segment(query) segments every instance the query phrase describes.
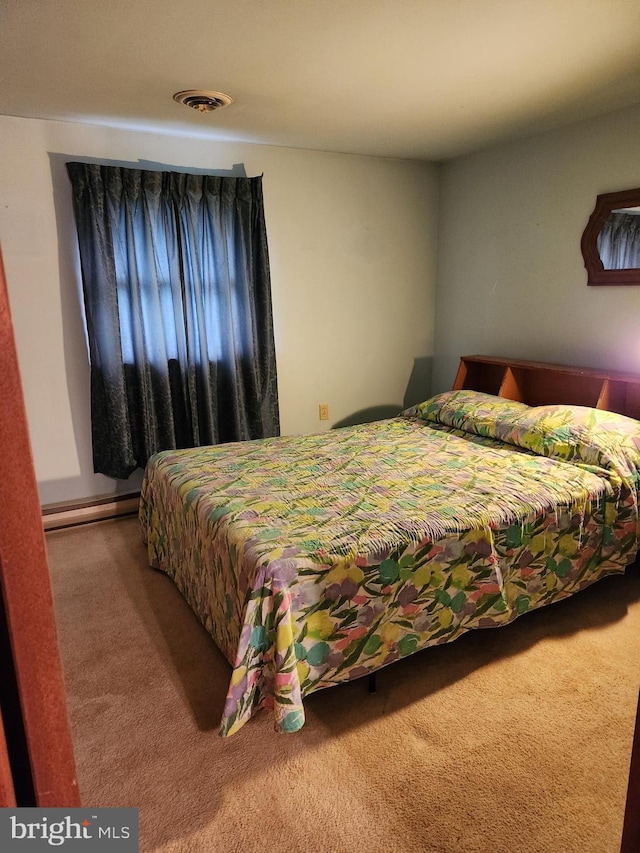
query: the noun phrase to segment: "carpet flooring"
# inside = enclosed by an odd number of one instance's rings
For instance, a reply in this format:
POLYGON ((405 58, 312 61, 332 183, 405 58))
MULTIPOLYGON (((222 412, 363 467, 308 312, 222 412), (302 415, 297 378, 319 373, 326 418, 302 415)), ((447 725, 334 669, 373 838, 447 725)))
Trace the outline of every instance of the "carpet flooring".
POLYGON ((84 805, 140 807, 141 850, 168 853, 260 853, 273 850, 304 853, 618 853, 640 676, 640 570, 604 580, 567 601, 524 615, 508 627, 472 632, 453 643, 421 652, 378 672, 378 693, 370 695, 365 679, 318 692, 305 700, 307 723, 298 734, 276 735, 267 711, 260 713, 232 738, 221 739, 216 732, 231 669, 165 574, 149 569, 136 518, 126 518, 48 533, 47 542, 80 789, 84 805))

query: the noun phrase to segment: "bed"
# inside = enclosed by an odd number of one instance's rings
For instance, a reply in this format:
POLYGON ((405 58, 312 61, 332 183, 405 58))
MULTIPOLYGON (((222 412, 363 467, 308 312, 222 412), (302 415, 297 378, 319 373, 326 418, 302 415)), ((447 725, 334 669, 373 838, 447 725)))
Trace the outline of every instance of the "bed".
POLYGON ((639 547, 640 421, 601 407, 558 403, 535 405, 499 394, 513 385, 514 372, 506 372, 493 393, 462 386, 435 396, 391 419, 313 434, 158 453, 147 464, 141 494, 140 519, 151 565, 167 573, 230 663, 230 682, 219 730, 224 737, 236 732, 261 708, 271 709, 278 732, 294 732, 304 725, 303 698, 314 691, 366 675, 426 647, 452 641, 470 629, 504 625, 532 609, 560 600, 633 562, 639 547))

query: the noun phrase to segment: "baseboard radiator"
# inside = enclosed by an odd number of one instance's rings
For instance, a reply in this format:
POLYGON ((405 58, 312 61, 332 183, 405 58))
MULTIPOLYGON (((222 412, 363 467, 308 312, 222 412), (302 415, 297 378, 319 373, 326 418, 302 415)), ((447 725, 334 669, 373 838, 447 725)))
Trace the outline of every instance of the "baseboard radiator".
POLYGON ((49 531, 67 527, 129 515, 135 515, 138 511, 140 492, 124 495, 108 496, 82 501, 64 502, 42 506, 42 518, 45 531, 49 531))

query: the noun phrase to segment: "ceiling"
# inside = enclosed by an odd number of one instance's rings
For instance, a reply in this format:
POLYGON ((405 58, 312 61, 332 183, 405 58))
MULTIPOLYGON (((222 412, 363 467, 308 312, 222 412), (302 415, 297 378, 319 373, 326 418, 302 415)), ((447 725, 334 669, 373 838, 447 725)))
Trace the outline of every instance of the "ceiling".
POLYGON ((0 0, 0 114, 72 121, 211 138, 391 157, 443 160, 490 145, 640 103, 640 0, 283 0, 4 0, 0 0), (176 90, 202 88, 225 92, 235 99, 231 106, 205 115, 171 100, 176 90))

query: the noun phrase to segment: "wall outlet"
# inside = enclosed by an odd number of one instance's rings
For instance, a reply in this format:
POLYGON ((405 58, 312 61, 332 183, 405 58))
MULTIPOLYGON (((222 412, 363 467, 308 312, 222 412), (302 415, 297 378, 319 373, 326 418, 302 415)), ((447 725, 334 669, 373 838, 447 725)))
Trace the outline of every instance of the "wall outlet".
POLYGON ((329 406, 326 402, 322 404, 319 404, 319 420, 324 421, 329 420, 329 406))

